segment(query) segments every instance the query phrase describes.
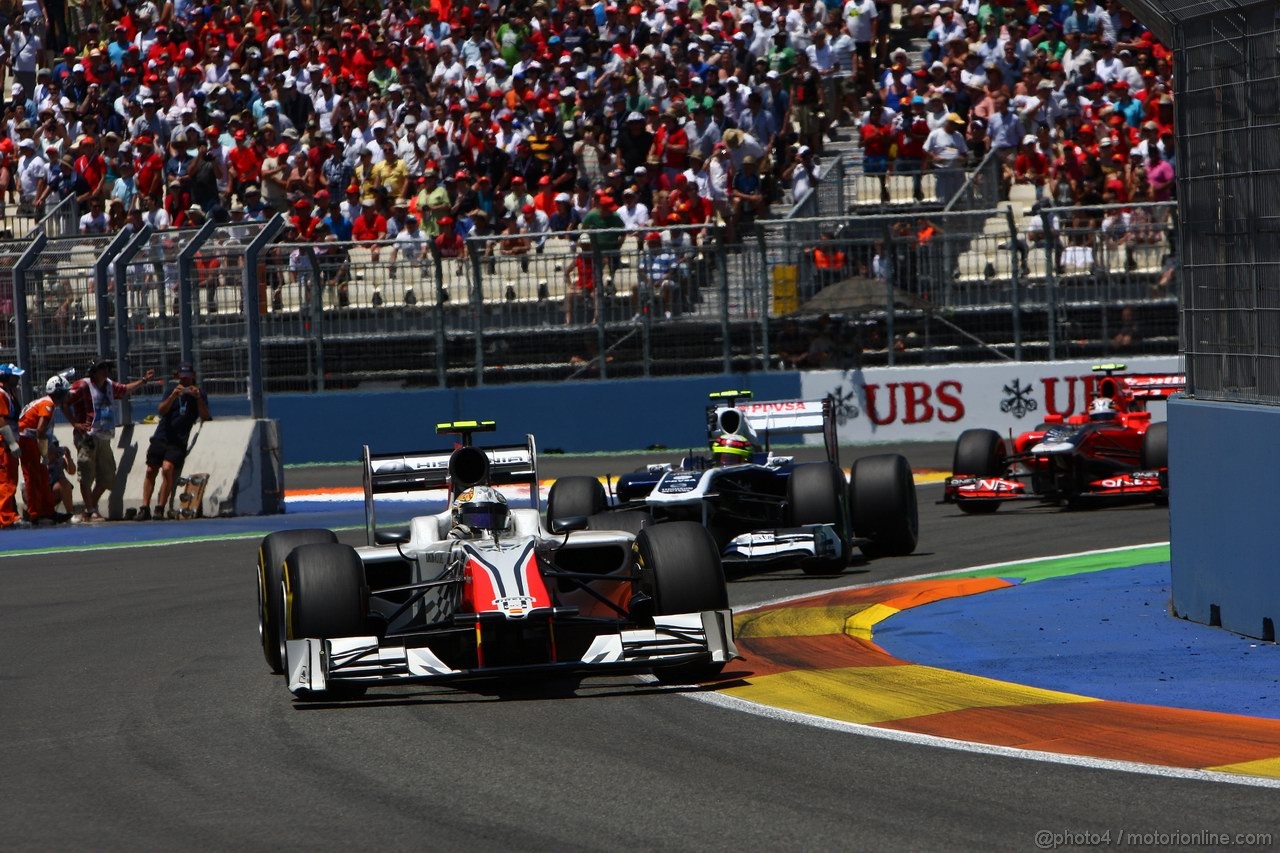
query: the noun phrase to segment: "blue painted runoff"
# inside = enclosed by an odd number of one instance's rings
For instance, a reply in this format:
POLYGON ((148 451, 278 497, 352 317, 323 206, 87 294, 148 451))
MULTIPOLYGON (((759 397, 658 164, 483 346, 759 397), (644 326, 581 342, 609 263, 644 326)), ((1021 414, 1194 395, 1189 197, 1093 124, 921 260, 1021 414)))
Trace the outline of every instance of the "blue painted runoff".
POLYGON ((1117 701, 1280 719, 1280 647, 1170 616, 1170 564, 1164 562, 1045 580, 958 599, 950 599, 902 612, 876 626, 876 644, 903 660, 1010 682, 1117 701))

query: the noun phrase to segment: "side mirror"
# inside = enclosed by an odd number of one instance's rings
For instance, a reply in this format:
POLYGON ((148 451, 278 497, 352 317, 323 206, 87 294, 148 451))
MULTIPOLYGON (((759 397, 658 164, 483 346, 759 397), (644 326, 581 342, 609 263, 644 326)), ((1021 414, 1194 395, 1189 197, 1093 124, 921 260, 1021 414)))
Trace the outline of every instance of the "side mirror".
POLYGON ((589 527, 589 516, 570 516, 557 519, 551 522, 550 527, 551 532, 555 534, 562 534, 574 531, 585 530, 589 527))

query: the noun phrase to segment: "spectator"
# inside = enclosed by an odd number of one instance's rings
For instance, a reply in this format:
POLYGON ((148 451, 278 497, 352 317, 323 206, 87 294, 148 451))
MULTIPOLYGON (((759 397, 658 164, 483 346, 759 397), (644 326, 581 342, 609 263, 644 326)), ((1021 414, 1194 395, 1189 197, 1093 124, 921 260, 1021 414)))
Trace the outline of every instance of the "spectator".
POLYGON ((102 494, 113 487, 116 473, 116 463, 113 445, 115 433, 114 402, 130 395, 152 381, 155 374, 149 368, 141 378, 125 384, 109 378, 115 362, 109 359, 99 359, 91 366, 88 376, 73 383, 64 405, 64 413, 72 427, 78 453, 77 460, 81 495, 84 505, 81 521, 92 522, 104 520, 98 506, 102 494))
POLYGON ((932 131, 925 141, 924 150, 927 167, 934 172, 937 185, 937 197, 946 203, 957 194, 963 185, 965 178, 964 167, 968 153, 968 146, 961 131, 964 126, 964 119, 957 113, 950 113, 945 125, 932 131))
POLYGON ((197 384, 193 365, 189 361, 178 365, 176 374, 177 384, 159 404, 157 425, 150 441, 145 460, 146 465, 142 488, 142 503, 135 520, 163 519, 174 491, 175 479, 180 476, 186 458, 190 450, 190 433, 196 422, 204 422, 211 419, 207 395, 197 384), (150 506, 157 472, 162 476, 154 512, 150 506))

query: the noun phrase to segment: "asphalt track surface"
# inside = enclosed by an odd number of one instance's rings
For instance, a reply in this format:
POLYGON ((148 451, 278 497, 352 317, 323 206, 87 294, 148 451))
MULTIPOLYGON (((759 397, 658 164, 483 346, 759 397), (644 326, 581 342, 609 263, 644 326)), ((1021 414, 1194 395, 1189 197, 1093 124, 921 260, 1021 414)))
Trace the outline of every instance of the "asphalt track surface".
MULTIPOLYGON (((256 640, 255 542, 242 540, 130 550, 0 559, 0 847, 7 849, 553 849, 790 850, 807 849, 1035 849, 1037 833, 1278 832, 1274 790, 973 754, 803 726, 693 701, 631 677, 508 686, 476 692, 443 687, 408 687, 346 705, 295 705, 280 679, 269 675, 256 640)), ((935 503, 941 487, 921 487, 922 542, 917 555, 855 566, 838 578, 810 578, 791 570, 738 578, 729 585, 734 606, 859 583, 1001 561, 1168 539, 1168 512, 1143 505, 1087 513, 1028 508, 972 518, 935 503)), ((548 460, 543 476, 625 470, 633 459, 548 460)), ((345 485, 343 468, 290 471, 289 486, 345 485)), ((916 468, 947 467, 947 447, 906 448, 916 468)))

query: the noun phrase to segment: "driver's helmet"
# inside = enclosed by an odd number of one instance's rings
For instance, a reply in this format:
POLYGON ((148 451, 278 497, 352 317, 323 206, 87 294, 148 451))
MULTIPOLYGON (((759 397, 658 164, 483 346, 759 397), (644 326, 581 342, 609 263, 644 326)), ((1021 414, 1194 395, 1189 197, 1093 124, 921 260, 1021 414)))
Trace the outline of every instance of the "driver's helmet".
POLYGON ((1117 417, 1117 410, 1114 401, 1108 397, 1099 397, 1091 402, 1089 408, 1089 417, 1091 421, 1101 421, 1112 420, 1117 417))
POLYGON ((751 443, 744 437, 734 434, 723 434, 715 439, 712 445, 712 452, 718 464, 725 466, 742 464, 750 459, 752 451, 751 443))
POLYGON ((466 527, 473 531, 483 531, 500 532, 508 526, 509 510, 505 497, 496 489, 486 486, 475 486, 465 490, 455 498, 451 512, 453 525, 466 527))

